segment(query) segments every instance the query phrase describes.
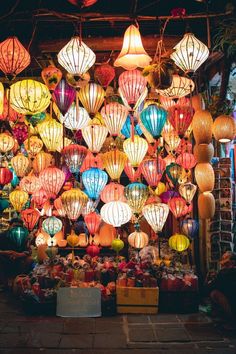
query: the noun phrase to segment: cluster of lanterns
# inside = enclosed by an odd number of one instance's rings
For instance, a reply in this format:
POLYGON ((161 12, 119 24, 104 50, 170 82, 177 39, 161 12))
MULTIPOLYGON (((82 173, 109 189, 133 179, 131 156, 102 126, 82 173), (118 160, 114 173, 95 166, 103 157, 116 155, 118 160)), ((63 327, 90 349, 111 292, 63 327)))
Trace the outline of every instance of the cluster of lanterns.
MULTIPOLYGON (((88 71, 95 63, 96 57, 92 50, 76 35, 58 54, 58 62, 68 72, 65 80, 61 71, 52 65, 42 70, 43 83, 30 79, 18 81, 10 86, 8 115, 1 115, 1 120, 11 120, 11 130, 0 133, 1 166, 0 171, 0 187, 10 185, 9 200, 13 208, 20 216, 25 225, 12 228, 10 234, 15 243, 25 239, 35 228, 39 229, 36 245, 46 243, 50 246, 56 244, 55 235, 67 232, 70 220, 68 244, 72 246, 85 245, 89 254, 94 255, 99 253, 97 235, 102 227, 108 225, 119 232, 119 228, 129 222, 134 223, 135 231, 128 236, 128 243, 135 248, 140 249, 148 245, 149 236, 139 228, 141 219, 145 219, 155 234, 161 233, 168 217, 172 214, 180 224, 181 232, 170 237, 169 244, 173 250, 185 251, 198 230, 198 222, 192 218, 192 202, 198 188, 193 182, 192 168, 200 193, 198 200, 200 218, 211 218, 214 213, 214 198, 211 193, 214 186, 214 173, 210 162, 214 152, 211 142, 213 134, 220 143, 230 141, 234 136, 234 126, 230 116, 219 116, 214 122, 209 112, 204 110, 198 97, 191 100, 185 96, 192 95, 194 84, 188 77, 174 74, 169 88, 158 90, 159 102, 148 100, 147 80, 137 68, 148 65, 151 59, 143 48, 140 33, 136 26, 132 25, 126 30, 122 50, 113 65, 125 68, 118 78, 119 87, 118 94, 108 94, 109 85, 115 76, 114 68, 107 63, 96 68, 94 76, 99 83, 91 82, 88 71), (75 230, 81 216, 90 236, 87 242, 81 241, 75 230), (192 150, 191 135, 192 130, 197 145, 192 150), (50 105, 50 114, 46 112, 50 105), (231 124, 233 129, 226 129, 231 124), (125 174, 127 182, 123 183, 125 174)), ((207 59, 209 52, 206 46, 188 32, 175 48, 172 58, 185 73, 195 71, 207 59)), ((0 43, 0 68, 10 80, 30 64, 30 56, 15 36, 0 43)), ((125 243, 117 236, 109 245, 119 253, 125 243)), ((67 244, 60 239, 59 245, 67 244)), ((5 200, 1 199, 2 207, 5 200)))

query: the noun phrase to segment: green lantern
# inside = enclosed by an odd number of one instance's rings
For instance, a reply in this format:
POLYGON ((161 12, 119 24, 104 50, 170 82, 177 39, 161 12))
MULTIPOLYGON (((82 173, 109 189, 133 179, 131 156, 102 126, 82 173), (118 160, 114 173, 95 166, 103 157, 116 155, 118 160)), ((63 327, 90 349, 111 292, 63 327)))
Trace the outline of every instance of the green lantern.
POLYGON ((0 213, 1 213, 6 209, 9 207, 9 201, 7 199, 1 198, 0 199, 0 213))
POLYGON ((166 167, 166 174, 170 180, 174 185, 176 185, 180 177, 182 176, 183 172, 183 167, 175 163, 172 163, 166 167))
POLYGON ((24 227, 19 225, 20 226, 15 226, 10 229, 8 235, 9 238, 12 244, 12 245, 16 251, 23 251, 25 248, 26 239, 27 239, 29 233, 27 229, 27 228, 24 227))
POLYGON ((117 255, 124 247, 124 242, 121 240, 119 234, 118 237, 112 241, 112 242, 111 246, 114 251, 116 251, 117 255))

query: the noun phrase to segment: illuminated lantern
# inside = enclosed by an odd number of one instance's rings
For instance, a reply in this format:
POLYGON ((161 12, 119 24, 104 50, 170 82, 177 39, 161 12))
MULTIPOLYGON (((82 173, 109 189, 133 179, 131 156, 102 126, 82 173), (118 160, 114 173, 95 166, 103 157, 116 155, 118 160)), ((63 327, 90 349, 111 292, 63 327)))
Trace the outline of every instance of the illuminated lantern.
POLYGON ((25 149, 26 150, 28 154, 30 154, 34 156, 40 152, 42 150, 43 144, 42 140, 40 139, 36 136, 32 136, 30 137, 24 141, 24 145, 25 149))
POLYGON ((196 158, 198 164, 199 163, 205 162, 210 163, 214 155, 214 148, 212 144, 211 143, 209 144, 203 144, 195 145, 193 150, 194 152, 195 160, 196 158))
POLYGON ((155 190, 155 194, 158 196, 160 196, 162 193, 166 192, 167 189, 165 183, 162 182, 158 182, 157 186, 155 190))
POLYGON ((194 196, 197 190, 197 186, 191 183, 192 182, 186 182, 188 183, 181 184, 179 187, 179 192, 182 197, 186 200, 187 205, 190 204, 193 199, 194 196))
POLYGON ((53 236, 60 231, 61 231, 63 224, 62 226, 62 221, 54 216, 50 216, 52 217, 49 217, 42 222, 42 229, 51 236, 53 236))
POLYGON ((201 144, 203 143, 208 144, 211 142, 212 138, 213 120, 210 112, 209 112, 205 110, 198 110, 200 111, 196 111, 193 117, 192 123, 193 129, 193 134, 197 144, 201 144))
POLYGON ((186 203, 186 202, 183 198, 179 197, 173 197, 175 198, 171 198, 168 203, 169 208, 174 216, 174 217, 178 219, 178 218, 182 216, 185 209, 186 203))
POLYGON ((118 235, 117 238, 114 239, 111 244, 111 248, 115 251, 116 251, 117 255, 124 247, 124 242, 120 239, 120 235, 118 235))
POLYGON ((43 69, 41 73, 41 76, 45 84, 48 88, 50 91, 54 91, 60 81, 62 77, 62 73, 60 69, 57 68, 53 65, 49 65, 49 66, 43 69))
POLYGON ((133 139, 131 138, 126 139, 123 144, 123 148, 132 166, 137 167, 142 161, 148 149, 148 144, 146 140, 136 135, 135 135, 133 139))
POLYGON ((13 178, 13 174, 11 170, 5 167, 0 167, 0 185, 1 187, 11 182, 13 178))
POLYGON ((97 66, 94 72, 94 76, 101 86, 106 88, 112 81, 115 77, 115 72, 114 68, 110 65, 106 63, 103 64, 98 66, 97 66))
POLYGON ((198 208, 199 218, 202 219, 211 219, 214 217, 215 211, 215 199, 211 192, 205 192, 203 193, 201 193, 198 197, 198 208))
POLYGON ((168 177, 174 185, 176 185, 183 172, 183 167, 175 163, 172 163, 166 167, 166 173, 168 177))
POLYGON ((141 171, 144 177, 148 184, 152 187, 157 186, 158 182, 161 180, 163 172, 164 172, 166 165, 165 161, 160 157, 156 157, 158 158, 148 158, 143 160, 140 166, 141 166, 141 171))
POLYGON ((28 128, 26 124, 21 122, 14 124, 13 128, 12 126, 12 131, 14 136, 17 140, 17 142, 18 142, 20 146, 27 137, 28 135, 28 128))
POLYGON ((95 211, 100 200, 99 199, 95 200, 95 201, 89 198, 88 199, 85 205, 82 210, 82 214, 83 216, 92 212, 95 211))
POLYGON ((21 211, 28 200, 28 193, 24 191, 16 189, 17 190, 15 190, 9 194, 9 198, 10 202, 16 211, 19 212, 21 211))
POLYGON ((65 181, 65 176, 64 172, 57 168, 52 166, 53 167, 48 167, 41 172, 40 171, 39 177, 41 184, 48 195, 49 196, 55 198, 61 189, 65 181))
POLYGON ((161 134, 161 133, 167 119, 167 111, 161 107, 158 107, 157 105, 151 104, 153 105, 150 105, 142 111, 140 117, 143 124, 150 134, 154 137, 160 138, 161 134))
POLYGON ((86 253, 92 257, 93 258, 97 256, 98 256, 98 255, 100 252, 100 248, 96 245, 92 243, 92 244, 87 247, 86 249, 86 253))
POLYGON ((111 201, 115 201, 119 200, 121 201, 125 201, 124 192, 124 186, 118 183, 110 182, 109 184, 105 186, 105 187, 101 193, 101 200, 105 203, 107 203, 111 201))
POLYGON ((15 142, 14 138, 10 135, 6 133, 1 133, 0 136, 0 152, 5 153, 13 149, 15 142))
POLYGON ((63 149, 65 147, 71 144, 72 142, 72 140, 65 137, 61 136, 58 142, 58 144, 56 149, 57 153, 58 151, 60 154, 63 149))
POLYGON ((194 238, 196 235, 198 231, 199 227, 199 225, 197 221, 193 219, 189 218, 182 220, 180 224, 181 228, 181 232, 185 235, 191 238, 194 238))
POLYGON ((102 108, 101 113, 102 116, 107 127, 109 131, 112 136, 117 136, 120 132, 125 122, 128 115, 128 109, 124 106, 121 104, 117 102, 112 102, 108 104, 107 104, 102 108))
POLYGON ((162 96, 168 97, 174 99, 183 97, 188 95, 193 91, 195 86, 193 81, 192 80, 182 76, 175 74, 172 79, 172 83, 170 87, 164 90, 162 90, 158 89, 157 92, 162 96))
POLYGON ((42 207, 44 204, 48 199, 49 198, 48 195, 45 190, 41 188, 41 189, 38 190, 33 193, 31 201, 33 204, 34 206, 34 202, 37 206, 37 207, 42 208, 42 207))
POLYGON ((44 152, 45 151, 42 151, 38 153, 37 154, 35 157, 32 165, 35 173, 39 174, 40 172, 44 170, 51 165, 52 161, 52 155, 44 152))
POLYGON ((185 170, 189 170, 193 168, 196 164, 196 160, 193 154, 185 152, 179 155, 176 160, 176 163, 183 167, 185 170))
POLYGON ((89 72, 87 72, 81 75, 76 75, 68 73, 66 75, 66 80, 69 85, 78 90, 79 88, 83 88, 84 87, 88 84, 90 80, 90 76, 89 72))
POLYGON ((71 234, 67 236, 67 241, 70 246, 74 248, 74 247, 78 246, 79 242, 79 236, 75 234, 77 233, 74 232, 74 230, 72 230, 71 234))
POLYGON ((78 237, 79 237, 79 241, 78 246, 81 247, 87 247, 88 245, 89 239, 88 241, 88 236, 84 233, 80 233, 78 237))
POLYGON ((175 64, 185 72, 195 72, 207 59, 209 55, 209 50, 207 46, 202 42, 195 37, 192 33, 186 33, 182 39, 174 48, 174 52, 170 55, 171 59, 175 62, 175 64))
MULTIPOLYGON (((20 114, 17 112, 9 105, 7 97, 5 95, 3 103, 3 111, 0 115, 0 120, 7 120, 13 122, 14 122, 21 118, 21 114, 20 114)), ((8 96, 8 93, 7 94, 8 96)))
POLYGON ((210 163, 200 163, 196 165, 194 172, 196 182, 201 192, 210 192, 214 189, 215 177, 214 171, 210 163))
POLYGON ((82 129, 82 134, 85 141, 88 147, 91 152, 98 153, 101 149, 104 142, 107 136, 108 132, 108 128, 102 125, 94 125, 92 124, 82 129))
POLYGON ((38 247, 42 245, 47 245, 47 239, 43 233, 39 233, 36 237, 35 242, 36 247, 38 247))
POLYGON ((84 216, 84 220, 89 231, 90 235, 95 235, 98 231, 101 221, 101 216, 97 213, 95 211, 84 216))
POLYGON ((17 37, 13 36, 8 38, 4 41, 0 43, 0 68, 9 80, 10 80, 14 79, 16 75, 17 75, 25 69, 30 63, 30 55, 28 52, 20 42, 17 37))
POLYGON ((88 169, 93 168, 91 167, 96 167, 100 169, 103 169, 103 165, 101 156, 99 155, 96 156, 96 157, 88 150, 85 158, 80 169, 80 171, 81 173, 88 169))
POLYGON ((173 130, 173 131, 168 132, 170 133, 163 134, 163 137, 165 141, 168 145, 169 150, 174 153, 178 147, 181 141, 177 133, 173 130))
POLYGON ((154 203, 152 204, 145 205, 142 211, 145 218, 148 223, 154 231, 155 233, 160 232, 161 232, 165 223, 169 213, 169 206, 163 203, 154 203))
MULTIPOLYGON (((137 106, 139 102, 145 91, 147 82, 140 71, 138 70, 131 70, 127 71, 124 71, 119 77, 119 91, 122 97, 126 100, 127 104, 131 107, 137 106)), ((145 98, 144 96, 143 99, 145 98)))
POLYGON ((149 241, 149 238, 147 234, 139 230, 134 231, 136 232, 131 233, 128 237, 128 242, 130 246, 137 249, 141 249, 147 246, 149 241))
POLYGON ((106 223, 111 225, 115 227, 120 227, 120 226, 129 222, 132 216, 132 212, 128 204, 120 201, 113 201, 103 205, 100 212, 102 218, 106 223))
POLYGON ((140 178, 141 174, 141 168, 138 167, 137 169, 134 168, 130 162, 131 161, 127 161, 125 165, 124 170, 130 181, 133 182, 137 181, 140 178))
POLYGON ((65 115, 70 107, 75 98, 76 94, 76 90, 69 85, 66 81, 65 79, 61 79, 61 80, 55 89, 53 93, 53 97, 60 111, 63 115, 65 115))
POLYGON ((169 154, 163 159, 165 161, 166 165, 167 166, 168 166, 172 163, 175 163, 176 161, 176 159, 173 155, 169 154))
POLYGON ((124 190, 124 194, 126 198, 128 203, 134 214, 138 214, 141 213, 143 206, 144 206, 149 194, 149 191, 147 186, 141 183, 135 182, 130 184, 128 184, 125 188, 124 190))
POLYGON ((118 180, 120 177, 125 165, 127 158, 126 154, 123 152, 116 149, 107 152, 102 155, 102 158, 103 164, 107 172, 112 180, 118 180))
POLYGON ((72 130, 76 130, 76 131, 83 128, 87 126, 90 120, 90 118, 88 112, 82 107, 78 107, 78 112, 76 106, 73 102, 68 111, 65 115, 60 118, 62 122, 63 124, 64 122, 65 127, 72 130))
POLYGON ((79 100, 80 100, 82 104, 89 114, 96 114, 99 110, 104 100, 105 95, 105 91, 103 89, 100 85, 94 83, 90 83, 85 86, 86 87, 81 88, 79 92, 78 93, 79 100))
POLYGON ((34 80, 29 79, 25 80, 19 81, 11 85, 10 90, 10 103, 12 108, 19 113, 27 115, 31 115, 42 112, 48 107, 50 103, 51 95, 47 87, 43 84, 34 80))
POLYGON ((213 127, 213 134, 216 140, 220 142, 221 143, 227 143, 234 139, 236 132, 236 126, 234 118, 228 115, 221 115, 214 120, 213 127))
POLYGON ((85 159, 87 152, 87 148, 83 146, 74 144, 71 144, 63 149, 62 151, 62 155, 64 158, 65 162, 69 169, 71 173, 78 173, 82 164, 84 159, 85 159))
POLYGON ((194 113, 192 108, 188 106, 183 106, 175 105, 168 110, 168 118, 173 127, 177 133, 181 138, 183 138, 185 133, 192 121, 193 117, 193 113, 194 113))
MULTIPOLYGON (((131 134, 131 119, 129 115, 128 115, 123 126, 121 130, 121 134, 125 136, 126 138, 130 138, 131 134)), ((136 124, 134 128, 134 133, 137 135, 142 135, 142 131, 139 124, 136 124)))
POLYGON ((39 130, 40 136, 45 145, 49 152, 50 151, 56 151, 58 147, 61 137, 62 139, 63 133, 63 128, 62 124, 61 124, 54 119, 50 118, 49 120, 42 122, 39 126, 39 130))
POLYGON ((190 101, 189 98, 183 97, 182 97, 178 99, 173 99, 168 97, 162 96, 160 94, 160 102, 162 107, 167 110, 172 107, 176 105, 184 106, 188 106, 190 105, 190 101))
POLYGON ((74 36, 59 52, 57 56, 59 64, 69 73, 75 75, 82 75, 88 71, 93 65, 95 63, 96 57, 95 53, 81 40, 79 36, 74 36))
POLYGON ((38 113, 33 115, 29 115, 25 116, 25 118, 26 122, 30 123, 33 127, 34 128, 40 123, 44 121, 45 120, 47 116, 45 112, 40 112, 42 113, 38 113))
POLYGON ((86 194, 79 189, 74 188, 64 192, 61 196, 62 205, 67 215, 70 220, 77 220, 81 213, 83 208, 86 204, 88 200, 88 198, 86 194))
POLYGON ((33 229, 37 223, 39 219, 40 215, 39 211, 35 209, 31 208, 27 208, 29 209, 22 210, 20 214, 25 226, 30 230, 34 230, 33 229))
POLYGON ((41 188, 41 184, 39 178, 31 174, 30 175, 23 177, 21 181, 20 182, 20 187, 21 189, 29 194, 33 194, 34 193, 41 188))
POLYGON ((29 162, 28 158, 23 155, 24 154, 19 153, 11 159, 11 164, 15 171, 17 176, 19 177, 23 177, 26 173, 27 170, 29 166, 29 162))
POLYGON ((185 235, 179 234, 174 234, 174 235, 170 237, 168 243, 170 247, 171 248, 175 250, 175 251, 182 252, 184 251, 189 247, 190 243, 189 239, 185 235))
POLYGON ((66 216, 66 213, 63 205, 62 202, 61 196, 59 197, 58 198, 54 200, 54 207, 55 207, 57 211, 59 216, 64 217, 66 216))
POLYGON ((114 63, 114 66, 118 67, 120 66, 127 70, 132 70, 138 67, 144 68, 146 66, 151 62, 151 58, 144 49, 143 46, 141 36, 138 28, 134 25, 130 25, 126 30, 124 36, 122 49, 120 53, 114 63))
POLYGON ((92 168, 82 173, 82 180, 87 193, 89 197, 90 198, 95 200, 98 199, 101 192, 107 183, 108 179, 108 176, 106 172, 101 170, 97 168, 92 168))
POLYGON ((21 252, 25 250, 26 244, 26 240, 28 236, 29 232, 28 231, 25 227, 18 225, 20 226, 14 226, 10 229, 8 233, 8 237, 10 240, 14 249, 19 252, 21 252))

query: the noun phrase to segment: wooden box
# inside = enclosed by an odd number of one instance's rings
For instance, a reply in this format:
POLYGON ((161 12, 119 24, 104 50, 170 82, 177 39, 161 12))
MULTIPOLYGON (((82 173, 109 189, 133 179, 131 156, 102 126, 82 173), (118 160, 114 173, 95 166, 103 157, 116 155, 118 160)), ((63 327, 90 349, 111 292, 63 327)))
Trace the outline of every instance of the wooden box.
POLYGON ((122 287, 116 286, 117 300, 117 313, 129 313, 156 314, 158 311, 159 288, 149 288, 127 287, 122 287))

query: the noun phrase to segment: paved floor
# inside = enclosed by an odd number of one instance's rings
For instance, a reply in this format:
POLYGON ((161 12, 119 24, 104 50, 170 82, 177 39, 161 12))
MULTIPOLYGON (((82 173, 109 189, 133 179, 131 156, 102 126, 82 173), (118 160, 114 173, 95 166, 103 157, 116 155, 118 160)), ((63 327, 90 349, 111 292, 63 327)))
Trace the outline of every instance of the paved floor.
POLYGON ((236 354, 236 333, 225 333, 216 328, 210 319, 202 314, 178 315, 161 314, 148 316, 144 315, 127 315, 112 317, 78 319, 53 317, 31 317, 24 314, 18 304, 9 294, 0 293, 0 354, 67 354, 71 353, 90 354, 178 354, 205 354, 209 353, 218 354, 236 354))

